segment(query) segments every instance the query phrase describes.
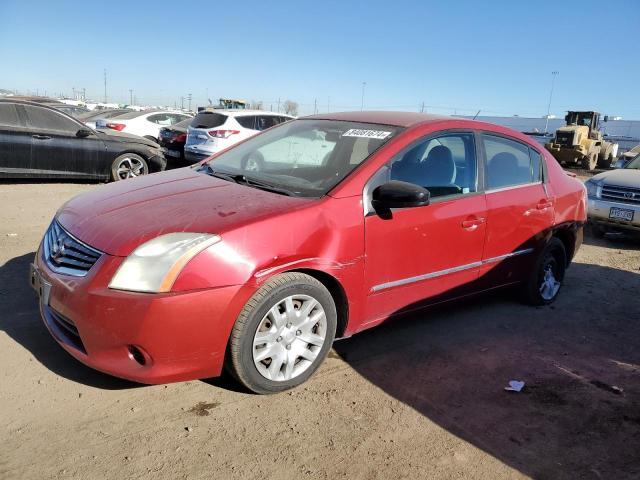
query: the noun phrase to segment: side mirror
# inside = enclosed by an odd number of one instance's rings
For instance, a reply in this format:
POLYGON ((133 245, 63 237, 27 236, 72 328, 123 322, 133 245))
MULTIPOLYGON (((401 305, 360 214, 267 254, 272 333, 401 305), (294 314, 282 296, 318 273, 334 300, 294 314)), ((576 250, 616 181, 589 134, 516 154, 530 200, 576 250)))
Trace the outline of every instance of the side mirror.
POLYGON ((387 210, 394 208, 408 208, 428 205, 430 200, 430 192, 426 189, 415 184, 394 180, 379 186, 375 188, 372 194, 372 204, 375 209, 387 210))
POLYGON ((606 114, 603 118, 604 123, 605 122, 608 122, 609 118, 608 114, 607 116, 606 114))
POLYGON ((80 138, 84 138, 89 136, 92 135, 92 131, 86 128, 80 128, 76 133, 76 137, 80 138))

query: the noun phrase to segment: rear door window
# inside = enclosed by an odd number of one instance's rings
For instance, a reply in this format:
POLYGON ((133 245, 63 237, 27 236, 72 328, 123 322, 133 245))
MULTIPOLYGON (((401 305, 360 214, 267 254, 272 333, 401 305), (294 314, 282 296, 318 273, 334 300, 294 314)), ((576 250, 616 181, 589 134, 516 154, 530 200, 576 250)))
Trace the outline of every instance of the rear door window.
POLYGON ((225 115, 216 112, 204 111, 197 114, 193 119, 190 126, 194 128, 211 128, 218 127, 224 124, 228 117, 225 115))
POLYGON ((27 117, 28 126, 35 129, 42 130, 55 131, 75 135, 76 133, 81 127, 69 118, 52 110, 45 108, 29 105, 24 105, 24 107, 27 117))
POLYGON ((235 117, 235 120, 244 128, 254 130, 256 129, 255 124, 256 120, 255 116, 248 115, 250 116, 241 116, 235 117))
POLYGON ((0 126, 18 127, 22 126, 18 116, 17 109, 15 105, 10 103, 0 103, 0 126))
POLYGON ((534 176, 532 164, 533 162, 529 147, 517 141, 498 136, 483 134, 482 139, 485 151, 486 161, 486 177, 487 189, 494 189, 527 184, 535 181, 539 181, 540 175, 540 160, 537 161, 537 167, 538 173, 534 176))
POLYGON ((280 123, 277 116, 269 115, 258 115, 257 118, 256 129, 260 131, 270 128, 280 123))

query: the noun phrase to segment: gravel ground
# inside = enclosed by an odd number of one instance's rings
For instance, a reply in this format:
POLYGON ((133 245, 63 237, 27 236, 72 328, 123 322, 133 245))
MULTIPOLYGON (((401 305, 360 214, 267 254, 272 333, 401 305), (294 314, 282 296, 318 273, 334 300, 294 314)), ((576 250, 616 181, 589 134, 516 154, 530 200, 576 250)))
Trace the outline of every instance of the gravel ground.
POLYGON ((588 236, 568 274, 559 300, 551 307, 533 308, 519 305, 508 291, 422 312, 336 343, 326 363, 308 383, 289 393, 266 397, 247 394, 226 378, 156 386, 140 386, 95 372, 72 359, 54 342, 40 321, 35 297, 28 284, 28 267, 43 233, 56 209, 74 194, 101 186, 51 183, 0 184, 0 479, 63 478, 186 478, 301 478, 320 479, 457 478, 500 479, 505 478, 628 479, 640 477, 640 241, 624 238, 597 240, 588 236), (521 394, 503 391, 510 378, 527 382, 521 394))

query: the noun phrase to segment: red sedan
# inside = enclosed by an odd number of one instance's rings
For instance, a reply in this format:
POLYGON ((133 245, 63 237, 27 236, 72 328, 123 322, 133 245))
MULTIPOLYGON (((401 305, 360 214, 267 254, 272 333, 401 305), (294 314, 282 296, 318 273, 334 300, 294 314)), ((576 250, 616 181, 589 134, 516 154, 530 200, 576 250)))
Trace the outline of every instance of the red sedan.
POLYGON ((335 337, 348 337, 398 314, 502 286, 515 286, 527 302, 538 306, 555 301, 565 272, 581 242, 586 213, 584 185, 566 174, 550 154, 526 136, 506 128, 468 120, 399 112, 356 112, 307 117, 272 128, 195 166, 103 186, 63 204, 46 232, 32 267, 31 282, 39 293, 42 318, 53 336, 73 357, 98 370, 143 383, 158 383, 218 376, 224 367, 253 392, 270 393, 292 388, 309 378, 326 356, 335 337))

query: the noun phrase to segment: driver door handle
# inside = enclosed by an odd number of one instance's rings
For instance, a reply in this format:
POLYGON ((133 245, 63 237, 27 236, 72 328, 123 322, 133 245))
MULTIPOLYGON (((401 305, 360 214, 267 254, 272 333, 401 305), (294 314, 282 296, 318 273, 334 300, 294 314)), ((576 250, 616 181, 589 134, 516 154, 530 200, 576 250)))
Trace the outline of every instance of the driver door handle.
POLYGON ((51 138, 50 136, 43 135, 39 135, 35 134, 31 136, 33 137, 32 138, 39 140, 47 140, 51 138))
POLYGON ((481 217, 470 216, 461 223, 462 228, 471 230, 475 230, 477 227, 485 222, 485 218, 481 217))

